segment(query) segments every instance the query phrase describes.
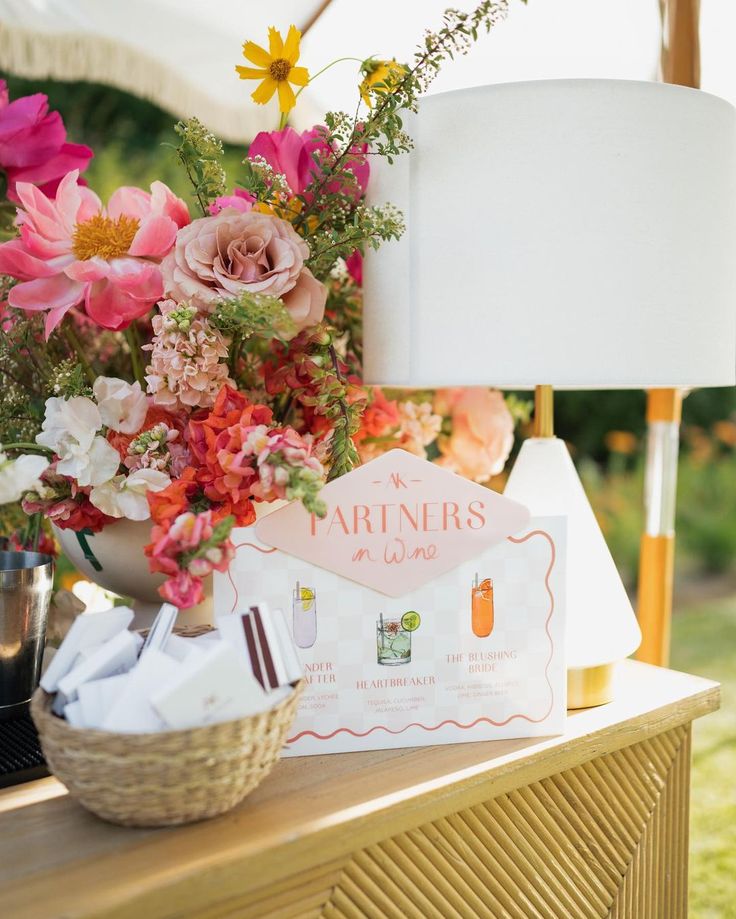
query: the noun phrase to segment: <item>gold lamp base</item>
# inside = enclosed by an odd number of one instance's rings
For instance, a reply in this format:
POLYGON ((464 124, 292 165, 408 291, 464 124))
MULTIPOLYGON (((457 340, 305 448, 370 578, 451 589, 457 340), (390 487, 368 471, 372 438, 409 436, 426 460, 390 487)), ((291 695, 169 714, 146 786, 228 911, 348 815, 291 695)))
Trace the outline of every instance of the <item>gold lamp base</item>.
POLYGON ((611 663, 593 667, 567 670, 567 710, 595 707, 612 701, 614 693, 614 682, 615 664, 611 663))

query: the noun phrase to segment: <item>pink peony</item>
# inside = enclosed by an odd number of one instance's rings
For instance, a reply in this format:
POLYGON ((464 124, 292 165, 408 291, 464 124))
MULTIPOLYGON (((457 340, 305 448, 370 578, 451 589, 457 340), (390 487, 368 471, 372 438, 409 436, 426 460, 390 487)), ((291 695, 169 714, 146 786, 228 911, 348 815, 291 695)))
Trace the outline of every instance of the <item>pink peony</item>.
POLYGON ((236 297, 244 291, 281 298, 298 329, 314 325, 323 319, 327 290, 303 264, 309 255, 309 247, 288 222, 275 216, 254 212, 242 213, 228 207, 217 215, 197 219, 179 232, 174 249, 162 262, 165 290, 177 302, 187 301, 202 310, 210 309, 218 300, 236 297))
POLYGON ((123 330, 135 319, 145 314, 164 293, 159 262, 173 246, 178 229, 189 222, 188 207, 161 182, 153 182, 150 194, 133 187, 122 187, 112 194, 106 210, 92 191, 77 184, 78 170, 73 170, 61 181, 55 200, 51 200, 32 184, 18 183, 17 190, 23 208, 19 210, 20 237, 0 245, 0 271, 22 281, 10 290, 9 303, 16 308, 31 311, 47 310, 46 336, 56 327, 69 309, 83 303, 88 316, 103 329, 123 330))
POLYGON ((36 94, 20 98, 10 103, 5 80, 0 80, 0 168, 5 172, 7 179, 7 197, 13 201, 19 201, 16 185, 20 182, 32 183, 37 186, 49 197, 53 197, 62 177, 75 168, 82 171, 86 168, 93 154, 88 146, 66 143, 66 130, 59 112, 49 112, 47 95, 36 94))
POLYGON ((501 392, 479 387, 438 390, 435 398, 434 411, 440 414, 451 414, 452 432, 447 438, 440 438, 439 445, 442 454, 437 463, 479 483, 485 482, 502 471, 513 445, 513 420, 501 392))

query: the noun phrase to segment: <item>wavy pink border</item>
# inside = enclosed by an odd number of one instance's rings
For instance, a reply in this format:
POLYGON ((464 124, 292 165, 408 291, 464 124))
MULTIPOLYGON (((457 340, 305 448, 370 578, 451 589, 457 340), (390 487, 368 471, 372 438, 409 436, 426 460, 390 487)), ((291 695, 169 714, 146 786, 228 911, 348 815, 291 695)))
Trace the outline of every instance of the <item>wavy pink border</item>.
POLYGON ((550 561, 545 577, 545 586, 550 599, 550 608, 545 623, 545 629, 550 645, 550 652, 545 667, 545 678, 550 690, 550 704, 545 714, 537 719, 521 713, 513 714, 503 721, 497 721, 484 717, 479 718, 467 725, 451 719, 445 720, 434 726, 428 726, 418 722, 412 723, 398 730, 394 730, 382 725, 377 725, 363 732, 356 732, 348 728, 339 728, 329 734, 323 735, 310 730, 305 730, 290 738, 286 742, 291 744, 306 736, 319 740, 330 740, 342 732, 358 738, 366 737, 375 731, 381 730, 389 734, 398 735, 414 727, 420 728, 428 732, 433 732, 447 725, 452 725, 463 730, 470 730, 480 723, 485 723, 498 727, 504 726, 514 720, 519 719, 535 724, 543 722, 550 714, 554 706, 554 690, 549 675, 549 670, 554 654, 554 643, 549 627, 550 621, 555 609, 555 598, 549 583, 556 559, 556 547, 553 539, 545 530, 532 530, 522 538, 506 537, 509 541, 519 544, 525 542, 535 536, 542 536, 548 541, 551 551, 550 561))

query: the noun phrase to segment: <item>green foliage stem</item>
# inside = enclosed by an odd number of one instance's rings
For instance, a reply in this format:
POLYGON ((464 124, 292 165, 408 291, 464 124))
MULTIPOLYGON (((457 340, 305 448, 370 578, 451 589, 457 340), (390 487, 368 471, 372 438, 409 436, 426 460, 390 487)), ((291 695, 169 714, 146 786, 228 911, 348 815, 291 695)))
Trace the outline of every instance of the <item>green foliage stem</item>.
POLYGON ((226 175, 221 163, 224 153, 222 144, 197 118, 193 117, 176 123, 174 130, 180 139, 180 143, 175 149, 177 158, 183 166, 192 185, 203 216, 209 214, 208 207, 216 198, 225 194, 227 186, 226 175))

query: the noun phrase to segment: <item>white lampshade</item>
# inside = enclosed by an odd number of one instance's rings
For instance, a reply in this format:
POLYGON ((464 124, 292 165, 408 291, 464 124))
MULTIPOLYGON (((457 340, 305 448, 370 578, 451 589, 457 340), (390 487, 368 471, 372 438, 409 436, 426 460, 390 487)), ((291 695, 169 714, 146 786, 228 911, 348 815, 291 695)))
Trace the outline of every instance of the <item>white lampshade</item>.
MULTIPOLYGON (((723 100, 692 89, 662 84, 599 80, 565 80, 485 86, 427 98, 406 124, 416 149, 371 177, 374 201, 391 200, 407 214, 407 231, 403 239, 366 258, 364 326, 366 382, 409 387, 480 385, 519 389, 547 383, 559 388, 628 388, 726 385, 736 383, 736 110, 723 100)), ((641 638, 633 609, 564 443, 551 437, 526 440, 510 476, 505 494, 526 504, 535 515, 562 514, 568 518, 567 666, 579 671, 604 665, 633 653, 641 638)))
POLYGON ((724 100, 690 88, 664 84, 609 80, 553 80, 477 87, 423 99, 418 115, 407 117, 407 129, 416 142, 414 151, 372 174, 372 200, 390 200, 405 211, 408 227, 404 238, 365 258, 365 381, 415 387, 482 384, 517 389, 545 382, 559 388, 626 388, 730 385, 736 381, 736 110, 724 100))

